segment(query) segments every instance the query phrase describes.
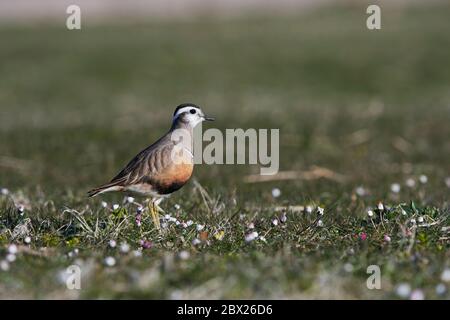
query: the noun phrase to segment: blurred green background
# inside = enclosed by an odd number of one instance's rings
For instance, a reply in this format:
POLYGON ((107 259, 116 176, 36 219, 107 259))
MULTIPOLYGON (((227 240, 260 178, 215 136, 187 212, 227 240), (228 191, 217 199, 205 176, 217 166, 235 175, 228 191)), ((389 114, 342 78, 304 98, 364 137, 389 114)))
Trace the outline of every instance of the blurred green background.
MULTIPOLYGON (((201 15, 193 19, 111 24, 84 25, 81 31, 68 31, 64 27, 48 24, 27 26, 3 25, 0 29, 0 142, 0 179, 2 187, 30 189, 38 186, 51 193, 59 193, 70 189, 80 193, 108 179, 135 154, 167 130, 174 106, 185 101, 196 103, 219 120, 213 125, 222 128, 281 128, 281 170, 303 170, 312 165, 323 166, 349 176, 354 184, 363 184, 401 176, 398 164, 413 163, 415 168, 432 172, 442 178, 449 170, 450 74, 447 67, 450 61, 450 5, 440 3, 426 6, 389 7, 382 12, 382 30, 369 32, 365 24, 365 4, 327 7, 309 11, 274 15, 261 14, 222 18, 201 15)), ((243 173, 257 172, 257 168, 237 166, 202 167, 196 171, 202 182, 214 186, 240 183, 243 173), (220 181, 203 179, 210 176, 220 177, 220 181)), ((307 191, 310 185, 291 182, 307 191)))
MULTIPOLYGON (((449 171, 450 74, 447 67, 450 62, 450 6, 442 1, 431 5, 389 6, 382 10, 382 30, 370 32, 366 27, 366 3, 348 2, 341 6, 332 5, 309 10, 291 10, 288 14, 248 13, 227 18, 201 14, 188 19, 154 19, 130 21, 119 24, 110 21, 82 25, 81 31, 68 31, 63 24, 45 23, 26 25, 2 24, 0 31, 0 185, 12 189, 41 189, 50 194, 58 195, 69 191, 82 196, 87 189, 109 179, 137 152, 152 142, 168 129, 174 107, 183 102, 193 102, 218 119, 213 125, 219 128, 280 128, 280 170, 305 170, 313 165, 322 166, 346 176, 349 187, 368 184, 380 185, 379 198, 387 187, 386 181, 400 180, 412 173, 429 173, 436 181, 436 192, 433 196, 442 201, 446 190, 443 180, 449 171)), ((202 183, 217 190, 240 187, 244 174, 256 173, 258 169, 245 166, 198 166, 196 175, 202 183)), ((342 185, 322 180, 313 182, 289 181, 286 195, 313 197, 319 191, 342 190, 342 185)), ((268 191, 267 184, 247 186, 248 192, 259 194, 261 187, 268 191)))
MULTIPOLYGON (((445 1, 428 2, 382 1, 382 30, 369 31, 366 27, 368 1, 329 1, 328 5, 286 8, 282 10, 245 10, 230 15, 204 12, 165 16, 90 19, 89 11, 83 11, 81 31, 67 31, 63 14, 57 20, 15 21, 0 13, 0 188, 9 188, 10 196, 0 196, 0 255, 7 260, 7 245, 17 243, 20 253, 8 272, 0 273, 0 298, 109 298, 369 298, 394 297, 396 284, 405 282, 413 288, 424 288, 428 297, 444 297, 435 290, 448 263, 448 219, 450 176, 450 4, 445 1), (182 102, 193 102, 218 120, 207 127, 228 128, 280 128, 280 170, 304 173, 318 165, 340 175, 343 179, 295 179, 245 184, 245 176, 259 171, 257 166, 235 165, 196 166, 195 177, 211 195, 215 208, 211 211, 190 183, 162 205, 180 221, 193 220, 204 225, 209 234, 208 242, 194 245, 198 230, 171 226, 162 237, 148 220, 136 227, 133 209, 114 211, 100 206, 100 199, 121 204, 123 195, 110 195, 87 201, 85 191, 109 180, 129 159, 168 130, 174 108, 182 102), (67 291, 59 276, 69 264, 80 262, 86 275, 85 291, 67 291), (323 205, 325 216, 288 211, 287 224, 273 226, 276 206, 323 205), (399 214, 404 207, 398 207, 389 220, 374 223, 366 212, 380 201, 393 206, 408 202, 408 215, 399 214), (367 266, 374 263, 383 266, 383 290, 366 290, 367 266), (110 239, 129 242, 132 250, 142 250, 142 259, 108 245, 110 239), (244 235, 255 229, 268 239, 247 243, 244 235), (416 233, 412 218, 437 223, 416 233), (117 267, 105 265, 105 256, 116 257, 117 267), (152 240, 154 248, 142 249, 142 239, 152 240), (192 255, 186 261, 177 255, 182 249, 192 255), (272 197, 273 187, 281 189, 281 197, 272 197), (400 192, 390 191, 393 183, 401 185, 400 192), (420 174, 428 178, 427 184, 418 182, 420 174), (414 179, 415 187, 406 186, 406 179, 414 179), (220 231, 225 234, 222 241, 214 235, 220 231), (323 219, 323 227, 316 225, 317 218, 323 219), (15 207, 24 204, 24 214, 15 207)), ((10 2, 0 2, 2 10, 10 2)))

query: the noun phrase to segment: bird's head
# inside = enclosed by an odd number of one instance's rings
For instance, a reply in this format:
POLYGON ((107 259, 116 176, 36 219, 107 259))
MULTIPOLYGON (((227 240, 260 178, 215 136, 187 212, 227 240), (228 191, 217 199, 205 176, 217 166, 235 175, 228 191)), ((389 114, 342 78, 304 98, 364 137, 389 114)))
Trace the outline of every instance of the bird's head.
POLYGON ((181 122, 182 123, 188 125, 193 128, 198 124, 204 121, 214 121, 214 118, 209 117, 204 114, 200 107, 194 104, 190 103, 186 103, 178 106, 175 110, 173 116, 173 123, 181 122))

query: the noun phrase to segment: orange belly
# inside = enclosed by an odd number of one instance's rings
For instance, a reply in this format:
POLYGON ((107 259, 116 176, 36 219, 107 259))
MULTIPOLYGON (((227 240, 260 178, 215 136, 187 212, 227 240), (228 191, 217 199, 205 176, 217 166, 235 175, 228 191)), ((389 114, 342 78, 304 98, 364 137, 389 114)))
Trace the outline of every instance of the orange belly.
POLYGON ((155 187, 159 193, 165 194, 173 192, 179 189, 189 180, 192 175, 193 169, 193 164, 178 164, 170 167, 166 170, 160 174, 159 174, 157 178, 155 187))

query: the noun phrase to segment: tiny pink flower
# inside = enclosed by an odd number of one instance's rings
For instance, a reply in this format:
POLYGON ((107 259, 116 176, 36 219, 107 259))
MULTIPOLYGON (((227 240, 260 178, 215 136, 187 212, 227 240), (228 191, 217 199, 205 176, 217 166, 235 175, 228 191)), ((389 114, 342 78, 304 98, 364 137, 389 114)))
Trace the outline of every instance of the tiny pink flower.
POLYGON ((152 242, 151 242, 147 240, 140 240, 140 245, 141 245, 143 249, 149 249, 153 247, 153 246, 152 242))
POLYGON ((361 232, 359 236, 360 240, 365 241, 367 238, 367 234, 365 232, 361 232))
POLYGON ((139 214, 136 214, 135 220, 138 227, 139 226, 140 228, 141 224, 142 215, 141 213, 137 213, 139 214))

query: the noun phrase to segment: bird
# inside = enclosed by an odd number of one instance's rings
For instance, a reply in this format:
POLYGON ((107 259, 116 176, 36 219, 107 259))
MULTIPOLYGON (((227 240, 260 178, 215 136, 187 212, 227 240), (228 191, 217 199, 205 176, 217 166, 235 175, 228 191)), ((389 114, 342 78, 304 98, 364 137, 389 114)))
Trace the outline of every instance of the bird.
POLYGON ((158 206, 162 200, 181 188, 188 182, 192 175, 194 166, 193 151, 193 129, 203 121, 214 121, 214 118, 206 116, 198 105, 190 103, 184 103, 177 106, 173 114, 172 124, 168 132, 152 144, 137 154, 110 182, 88 191, 88 197, 93 197, 108 192, 121 192, 149 197, 148 207, 156 228, 160 231, 159 211, 163 210, 158 206))

